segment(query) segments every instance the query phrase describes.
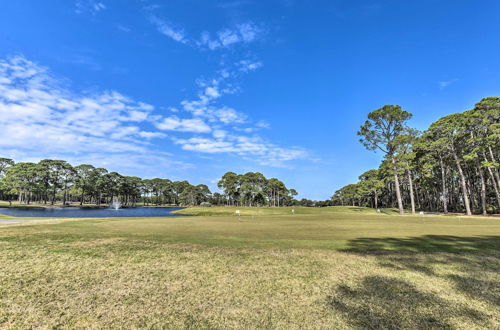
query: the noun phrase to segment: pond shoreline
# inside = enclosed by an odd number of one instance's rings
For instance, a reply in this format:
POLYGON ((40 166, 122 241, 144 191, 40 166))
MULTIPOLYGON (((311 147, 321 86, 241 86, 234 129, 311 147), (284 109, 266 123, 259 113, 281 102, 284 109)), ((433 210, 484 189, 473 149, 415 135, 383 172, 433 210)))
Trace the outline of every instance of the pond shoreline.
POLYGON ((136 217, 142 218, 149 217, 171 217, 182 216, 173 212, 183 209, 180 207, 140 207, 132 207, 115 209, 109 207, 91 208, 69 207, 62 208, 62 207, 43 208, 31 207, 23 208, 21 207, 5 208, 0 207, 0 218, 11 220, 14 218, 20 219, 29 218, 113 218, 136 217))
MULTIPOLYGON (((14 208, 29 209, 33 208, 36 209, 57 209, 61 208, 68 209, 72 208, 77 209, 107 209, 111 207, 107 204, 97 205, 65 205, 57 204, 53 205, 47 204, 20 204, 16 203, 11 205, 7 204, 3 204, 6 202, 0 202, 0 210, 5 208, 10 209, 14 208)), ((184 208, 186 207, 175 205, 136 205, 134 206, 121 206, 120 209, 137 208, 184 208)))

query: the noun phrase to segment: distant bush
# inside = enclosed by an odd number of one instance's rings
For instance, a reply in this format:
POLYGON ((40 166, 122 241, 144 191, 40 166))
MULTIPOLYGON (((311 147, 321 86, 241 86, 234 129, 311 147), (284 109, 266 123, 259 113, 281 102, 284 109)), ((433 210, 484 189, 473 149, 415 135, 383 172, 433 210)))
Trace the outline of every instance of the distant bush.
POLYGON ((209 202, 203 202, 199 204, 201 205, 199 206, 204 207, 210 207, 213 205, 209 202))

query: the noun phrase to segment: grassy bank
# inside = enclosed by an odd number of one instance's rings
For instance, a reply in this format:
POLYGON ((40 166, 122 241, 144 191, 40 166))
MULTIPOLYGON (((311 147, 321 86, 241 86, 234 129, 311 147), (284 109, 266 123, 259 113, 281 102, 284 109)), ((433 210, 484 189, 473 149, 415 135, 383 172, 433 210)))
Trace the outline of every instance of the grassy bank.
MULTIPOLYGON (((189 215, 220 216, 237 216, 236 211, 239 211, 241 216, 252 216, 275 215, 305 215, 312 214, 317 215, 343 213, 360 214, 366 214, 371 215, 378 214, 374 209, 362 207, 348 206, 337 206, 317 208, 311 207, 242 207, 220 206, 218 207, 190 207, 173 212, 175 213, 189 215)), ((397 214, 397 210, 391 209, 382 209, 380 214, 397 214)))
POLYGON ((319 214, 301 214, 296 207, 296 214, 271 214, 236 217, 232 215, 147 219, 105 219, 62 221, 49 223, 0 226, 0 324, 2 328, 54 327, 241 328, 328 328, 343 329, 357 327, 414 328, 498 328, 500 293, 500 219, 439 217, 403 217, 382 215, 366 210, 332 209, 319 214))

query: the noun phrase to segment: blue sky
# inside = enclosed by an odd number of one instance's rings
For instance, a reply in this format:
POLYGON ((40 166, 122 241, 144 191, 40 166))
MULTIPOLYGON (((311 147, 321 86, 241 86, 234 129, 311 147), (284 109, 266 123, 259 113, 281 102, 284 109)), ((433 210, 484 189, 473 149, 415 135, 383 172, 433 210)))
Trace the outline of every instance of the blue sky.
POLYGON ((421 130, 443 115, 468 109, 482 97, 500 95, 500 3, 496 1, 425 0, 415 1, 244 1, 146 1, 90 0, 10 1, 2 0, 0 14, 0 154, 21 161, 33 161, 45 158, 63 158, 74 164, 89 163, 130 175, 187 179, 193 183, 204 183, 215 189, 217 179, 226 171, 260 171, 268 177, 277 177, 299 191, 299 197, 326 199, 338 188, 357 179, 360 172, 377 167, 382 156, 363 149, 355 133, 369 112, 386 104, 398 104, 415 115, 410 124, 421 130))

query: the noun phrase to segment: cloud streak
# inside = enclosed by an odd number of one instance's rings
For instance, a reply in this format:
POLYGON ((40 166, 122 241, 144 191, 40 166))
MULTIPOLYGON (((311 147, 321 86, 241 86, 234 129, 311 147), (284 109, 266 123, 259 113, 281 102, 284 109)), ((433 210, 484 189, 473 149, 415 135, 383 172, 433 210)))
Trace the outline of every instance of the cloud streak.
POLYGON ((458 81, 458 79, 456 78, 454 79, 453 79, 446 81, 442 81, 438 82, 439 86, 441 90, 458 81))
POLYGON ((90 0, 77 0, 75 4, 75 13, 80 14, 86 13, 90 13, 91 15, 95 15, 100 12, 106 9, 107 7, 104 3, 100 1, 90 0))
POLYGON ((150 15, 149 20, 157 29, 160 33, 176 41, 184 44, 188 43, 184 30, 173 26, 172 23, 168 22, 157 17, 158 16, 150 15))
POLYGON ((156 27, 157 31, 177 42, 188 45, 198 49, 215 51, 220 49, 222 50, 231 48, 239 44, 244 45, 257 41, 264 33, 264 29, 260 27, 252 21, 245 22, 221 29, 214 33, 207 31, 202 31, 199 38, 189 37, 184 29, 165 19, 161 18, 157 15, 150 12, 147 17, 150 23, 156 27))
POLYGON ((250 137, 246 136, 228 135, 224 133, 216 132, 213 138, 209 137, 195 137, 187 139, 174 139, 175 143, 181 145, 182 149, 192 151, 211 154, 224 153, 235 153, 246 158, 250 158, 255 160, 262 165, 275 166, 279 167, 284 166, 285 162, 293 160, 306 158, 309 154, 303 149, 298 147, 288 148, 282 148, 271 143, 266 142, 261 138, 257 136, 250 137))
POLYGON ((224 48, 228 48, 237 44, 247 44, 256 41, 263 34, 263 29, 259 27, 253 22, 249 21, 235 26, 231 28, 225 28, 220 30, 213 35, 207 31, 203 31, 199 39, 195 41, 195 45, 203 49, 214 50, 224 48))

